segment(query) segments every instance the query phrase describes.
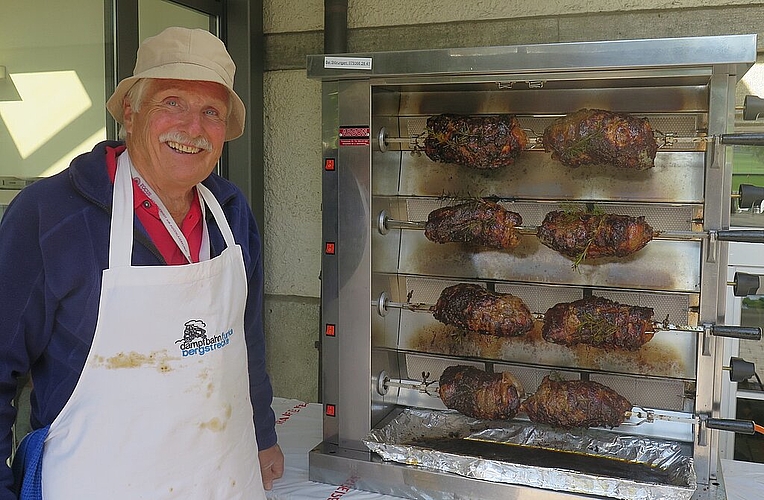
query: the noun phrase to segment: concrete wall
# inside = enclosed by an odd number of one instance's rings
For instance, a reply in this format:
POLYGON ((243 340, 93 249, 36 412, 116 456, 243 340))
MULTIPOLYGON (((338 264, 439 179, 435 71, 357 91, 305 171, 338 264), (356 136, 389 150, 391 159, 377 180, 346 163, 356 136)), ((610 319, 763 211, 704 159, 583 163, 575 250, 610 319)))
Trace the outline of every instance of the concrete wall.
MULTIPOLYGON (((318 359, 321 232, 321 196, 320 83, 306 78, 305 55, 323 53, 323 0, 298 0, 294 2, 264 0, 265 59, 266 63, 265 88, 266 215, 265 219, 266 325, 268 329, 270 368, 277 396, 318 401, 318 359)), ((759 51, 764 50, 764 3, 727 0, 604 0, 574 1, 476 0, 471 2, 426 0, 348 0, 349 52, 358 52, 599 40, 758 33, 759 51)), ((741 88, 740 103, 746 91, 741 88)))

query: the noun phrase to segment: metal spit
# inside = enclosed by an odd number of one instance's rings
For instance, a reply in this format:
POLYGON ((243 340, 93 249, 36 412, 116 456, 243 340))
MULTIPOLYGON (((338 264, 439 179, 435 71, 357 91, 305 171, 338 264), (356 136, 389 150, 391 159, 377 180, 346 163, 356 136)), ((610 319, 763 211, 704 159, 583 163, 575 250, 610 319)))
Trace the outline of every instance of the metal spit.
POLYGON ((531 389, 549 371, 603 381, 636 403, 633 419, 651 419, 646 425, 617 427, 614 434, 667 440, 682 449, 694 467, 692 498, 712 498, 719 488, 718 447, 722 375, 729 360, 723 360, 720 335, 759 338, 761 334, 723 325, 728 241, 762 241, 762 234, 730 232, 731 168, 727 145, 762 139, 731 134, 736 83, 756 59, 756 35, 739 35, 354 54, 308 56, 308 77, 322 80, 323 210, 321 398, 324 406, 324 441, 310 455, 310 479, 410 498, 578 498, 580 493, 567 487, 483 480, 456 473, 381 459, 368 445, 377 432, 397 425, 408 410, 440 412, 445 407, 421 386, 450 364, 471 364, 495 371, 511 370, 531 389), (608 166, 565 168, 536 145, 509 167, 489 172, 429 161, 418 144, 428 116, 439 113, 516 115, 524 128, 537 134, 555 118, 586 106, 646 116, 663 137, 653 170, 619 172, 608 166), (596 353, 529 341, 512 345, 458 334, 408 307, 380 308, 382 294, 392 303, 433 303, 445 285, 472 281, 523 298, 535 311, 592 293, 625 303, 654 307, 657 317, 688 328, 663 331, 637 353, 596 353), (531 232, 549 210, 573 206, 646 217, 657 230, 676 237, 656 240, 629 259, 571 266, 570 260, 538 244, 531 232), (522 213, 528 234, 515 252, 474 252, 454 244, 436 245, 405 224, 425 220, 428 212, 458 199, 488 196, 522 213), (654 415, 673 415, 671 422, 654 415))

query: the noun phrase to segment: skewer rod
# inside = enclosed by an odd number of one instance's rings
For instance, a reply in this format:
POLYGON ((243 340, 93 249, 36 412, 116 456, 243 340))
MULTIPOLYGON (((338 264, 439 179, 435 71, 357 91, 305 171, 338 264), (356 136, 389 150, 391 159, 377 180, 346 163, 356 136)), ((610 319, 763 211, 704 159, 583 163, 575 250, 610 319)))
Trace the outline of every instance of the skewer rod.
MULTIPOLYGON (((393 302, 383 298, 377 301, 372 301, 372 306, 386 310, 390 308, 405 309, 413 312, 432 313, 436 305, 424 303, 407 303, 393 302)), ((655 331, 666 330, 682 331, 697 332, 701 332, 705 331, 705 326, 700 326, 694 327, 687 325, 681 326, 663 322, 654 321, 653 324, 655 331)), ((536 320, 543 321, 544 317, 544 313, 532 313, 536 320)), ((732 328, 739 328, 737 327, 729 327, 732 328)))
MULTIPOLYGON (((696 241, 705 239, 712 235, 716 239, 724 241, 734 241, 758 243, 764 243, 764 230, 717 230, 713 231, 655 231, 653 238, 656 239, 686 241, 696 241)), ((392 219, 386 216, 382 220, 385 230, 395 229, 422 230, 426 228, 426 221, 404 221, 392 219)), ((536 235, 538 231, 538 227, 528 226, 518 226, 515 228, 521 235, 536 235)))
MULTIPOLYGON (((677 240, 702 240, 708 236, 707 232, 684 231, 658 231, 654 237, 658 239, 677 240)), ((384 220, 384 225, 386 229, 424 230, 426 225, 426 221, 405 221, 397 220, 386 217, 384 220)), ((536 235, 538 231, 537 227, 529 226, 519 226, 515 228, 521 235, 536 235)))
MULTIPOLYGON (((654 410, 646 410, 635 406, 632 410, 624 413, 625 419, 636 418, 638 422, 625 422, 621 425, 640 425, 646 423, 653 423, 657 420, 681 423, 689 423, 695 425, 702 423, 709 429, 715 429, 744 434, 754 434, 758 432, 764 433, 764 428, 756 425, 754 421, 744 420, 699 417, 695 416, 687 417, 658 413, 654 410)), ((390 387, 394 387, 415 390, 439 399, 437 381, 431 381, 393 380, 384 375, 383 382, 385 391, 390 387)))
POLYGON ((390 137, 385 137, 384 139, 385 143, 411 143, 411 142, 416 140, 416 138, 390 137))
MULTIPOLYGON (((724 337, 758 341, 762 336, 762 329, 758 327, 732 326, 722 325, 703 325, 695 326, 670 324, 666 321, 652 321, 653 332, 666 331, 675 331, 701 333, 708 330, 711 335, 724 337)), ((407 303, 393 302, 387 299, 387 295, 383 294, 379 300, 373 300, 370 304, 379 311, 380 315, 384 315, 389 308, 406 309, 413 312, 433 313, 435 305, 423 303, 407 303)), ((532 313, 536 320, 544 321, 544 313, 532 313)))
MULTIPOLYGON (((668 133, 666 134, 656 134, 656 141, 659 143, 657 148, 670 148, 679 143, 685 143, 696 144, 712 142, 717 138, 713 136, 682 137, 668 133)), ((751 139, 747 137, 748 134, 738 134, 743 138, 729 134, 727 135, 719 136, 721 144, 744 144, 761 145, 762 140, 760 135, 751 139)), ((385 144, 396 143, 416 145, 418 140, 427 134, 422 134, 408 138, 404 137, 396 137, 388 136, 386 131, 383 127, 379 134, 379 140, 385 144)), ((543 137, 539 135, 527 134, 528 129, 525 129, 528 140, 528 145, 523 149, 528 150, 539 149, 538 146, 543 144, 543 137)))

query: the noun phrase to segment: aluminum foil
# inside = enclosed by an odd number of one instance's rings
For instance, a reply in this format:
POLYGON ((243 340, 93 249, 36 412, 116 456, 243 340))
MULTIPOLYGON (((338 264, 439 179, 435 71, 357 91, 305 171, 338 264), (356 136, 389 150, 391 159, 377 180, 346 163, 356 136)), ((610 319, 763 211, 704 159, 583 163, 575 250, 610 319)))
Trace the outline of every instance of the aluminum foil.
POLYGON ((473 419, 454 412, 408 408, 381 428, 372 430, 364 442, 369 449, 380 455, 383 459, 479 479, 574 493, 591 494, 627 500, 682 500, 691 498, 696 488, 696 477, 692 460, 677 442, 614 433, 598 429, 561 430, 521 421, 491 422, 473 419), (662 482, 645 482, 628 477, 610 477, 566 468, 520 464, 493 458, 484 458, 435 449, 421 444, 431 440, 455 440, 470 442, 517 445, 532 449, 553 450, 613 460, 622 465, 647 466, 661 472, 662 482))

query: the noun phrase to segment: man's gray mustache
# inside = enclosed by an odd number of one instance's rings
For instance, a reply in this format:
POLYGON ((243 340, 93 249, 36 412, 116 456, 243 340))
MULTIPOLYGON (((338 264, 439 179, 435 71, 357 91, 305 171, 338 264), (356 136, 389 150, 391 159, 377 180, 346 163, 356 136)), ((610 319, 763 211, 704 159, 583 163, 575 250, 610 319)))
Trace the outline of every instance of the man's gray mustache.
POLYGON ((159 140, 162 142, 176 142, 181 144, 188 145, 203 149, 208 151, 213 149, 212 144, 206 139, 202 137, 191 137, 185 134, 177 132, 169 132, 160 135, 159 140))

